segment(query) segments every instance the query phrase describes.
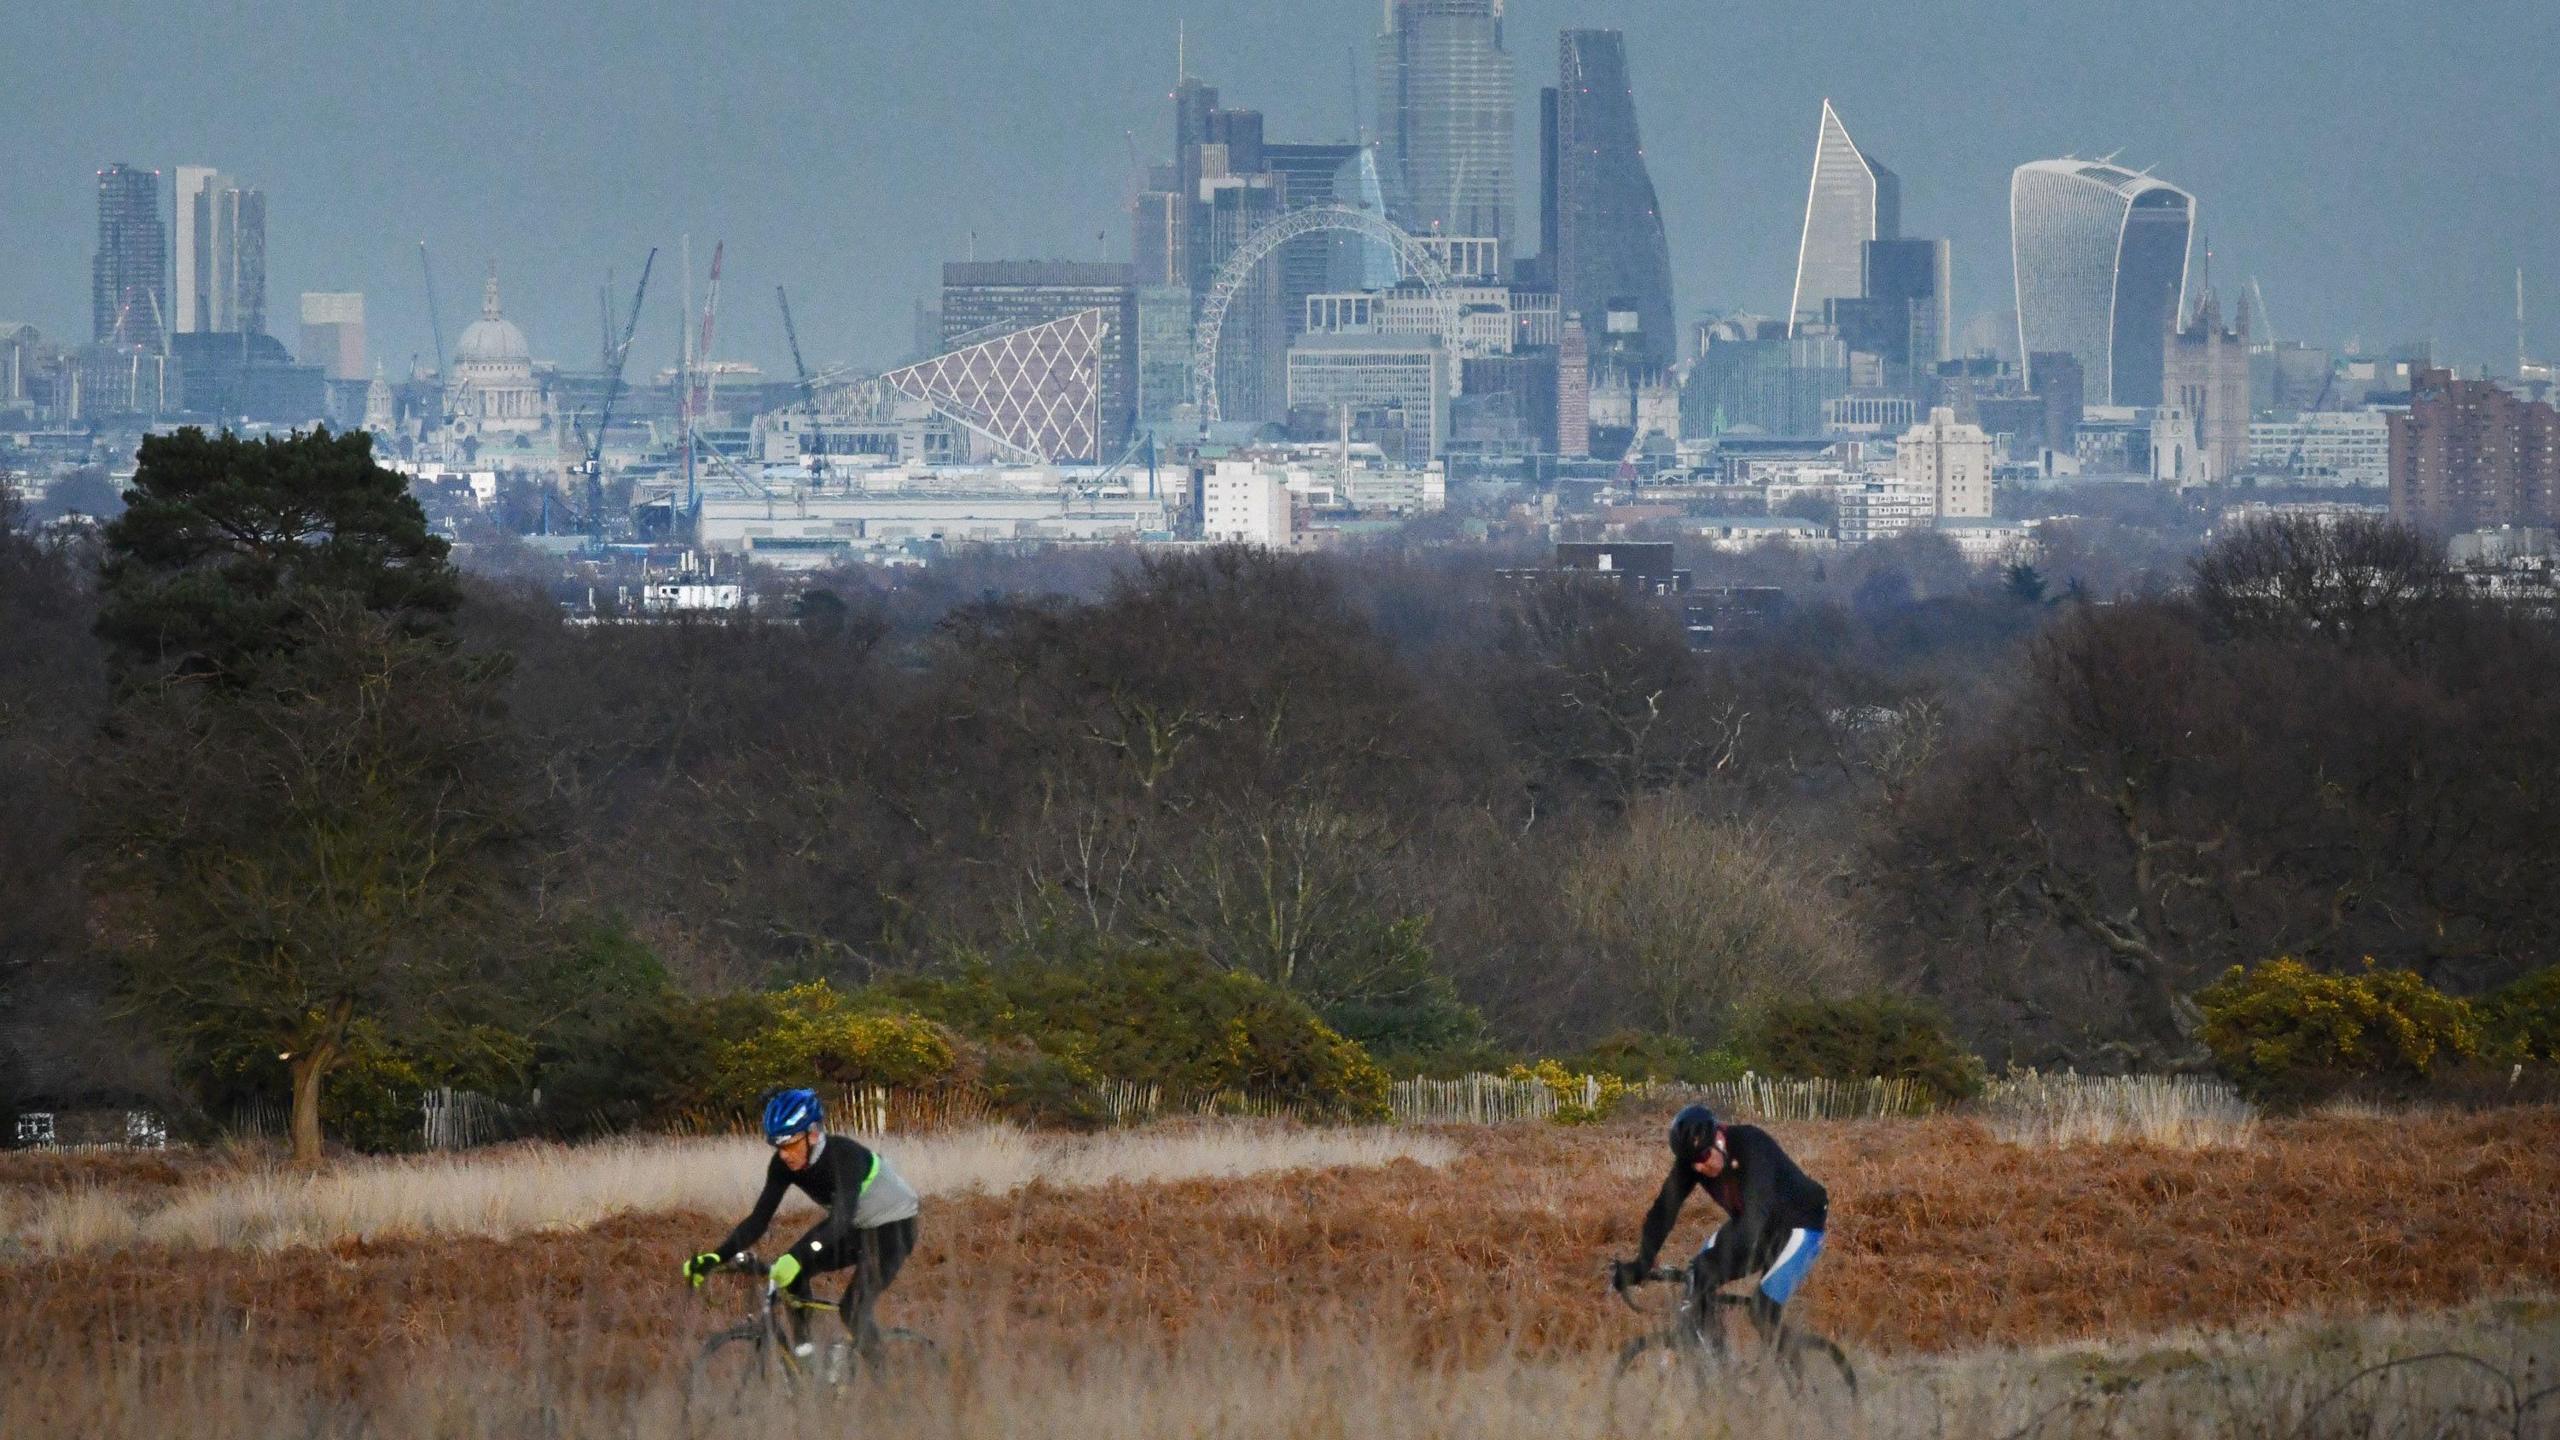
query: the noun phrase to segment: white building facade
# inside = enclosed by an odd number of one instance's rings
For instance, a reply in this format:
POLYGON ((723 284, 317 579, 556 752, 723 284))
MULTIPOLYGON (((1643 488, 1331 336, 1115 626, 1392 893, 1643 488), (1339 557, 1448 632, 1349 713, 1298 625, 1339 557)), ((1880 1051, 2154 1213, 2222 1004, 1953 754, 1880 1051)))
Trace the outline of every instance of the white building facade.
POLYGON ((1897 450, 1896 476, 1930 494, 1935 517, 1949 520, 1987 518, 1992 514, 1995 446, 1991 436, 1976 425, 1957 421, 1951 408, 1939 407, 1931 411, 1928 420, 1903 433, 1897 450))
POLYGON ((2304 413, 2287 420, 2254 421, 2249 428, 2249 469, 2258 474, 2276 474, 2346 486, 2385 488, 2389 485, 2389 429, 2387 412, 2379 410, 2304 413))
POLYGON ((1219 460, 1202 478, 1202 537, 1209 541, 1276 549, 1289 547, 1294 541, 1294 504, 1286 467, 1253 460, 1219 460))

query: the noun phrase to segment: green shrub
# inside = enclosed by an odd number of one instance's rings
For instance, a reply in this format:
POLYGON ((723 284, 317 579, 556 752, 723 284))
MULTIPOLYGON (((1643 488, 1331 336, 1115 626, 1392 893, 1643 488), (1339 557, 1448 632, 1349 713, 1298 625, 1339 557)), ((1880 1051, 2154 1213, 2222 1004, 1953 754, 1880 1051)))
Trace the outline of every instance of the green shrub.
POLYGON ((2439 992, 2412 971, 2374 968, 2369 960, 2361 974, 2319 972, 2290 957, 2280 957, 2251 968, 2235 967, 2196 996, 2205 1018, 2203 1037, 2222 1072, 2245 1092, 2259 1098, 2294 1100, 2311 1098, 2363 1080, 2405 1085, 2423 1082, 2442 1064, 2483 1057, 2483 1028, 2470 1002, 2439 992))
POLYGON ((1668 1081, 1698 1084, 1737 1080, 1750 1067, 1740 1055, 1726 1048, 1702 1046, 1684 1037, 1625 1030, 1560 1059, 1566 1070, 1613 1076, 1629 1082, 1668 1081))
POLYGON ((2482 998, 2476 1005, 2483 1032, 2484 1047, 2496 1058, 2511 1063, 2560 1063, 2560 965, 2538 970, 2482 998))
POLYGON ((904 977, 872 986, 864 1003, 926 1015, 987 1046, 1024 1045, 1051 1059, 1079 1086, 1106 1079, 1156 1085, 1169 1093, 1199 1096, 1227 1089, 1348 1114, 1382 1112, 1388 1078, 1361 1047, 1321 1021, 1304 1003, 1262 980, 1219 966, 1195 952, 1133 947, 1066 962, 972 963, 950 977, 904 977))
POLYGON ((521 1094, 531 1067, 533 1048, 523 1036, 491 1026, 472 1026, 410 1038, 406 1043, 394 1044, 379 1025, 362 1019, 351 1025, 342 1057, 328 1072, 322 1088, 321 1119, 328 1140, 370 1153, 417 1150, 422 1142, 422 1100, 428 1089, 447 1087, 497 1095, 521 1094))
POLYGON ((705 1119, 722 1110, 720 1055, 745 1042, 770 1016, 763 997, 750 994, 696 998, 663 992, 609 1004, 584 1012, 546 1037, 540 1067, 544 1128, 567 1139, 705 1119))
POLYGON ((858 1008, 822 980, 755 997, 763 1012, 760 1023, 717 1046, 712 1053, 712 1099, 728 1107, 748 1107, 775 1090, 788 1087, 865 1085, 919 1087, 963 1078, 963 1048, 946 1028, 922 1017, 858 1008))
POLYGON ((1745 1018, 1743 1056, 1754 1070, 1780 1077, 1860 1080, 1878 1076, 1909 1081, 1925 1087, 1942 1103, 1976 1096, 1983 1086, 1982 1062, 1962 1048, 1943 1014, 1926 1004, 1890 995, 1876 994, 1845 999, 1812 999, 1766 1002, 1745 1018))

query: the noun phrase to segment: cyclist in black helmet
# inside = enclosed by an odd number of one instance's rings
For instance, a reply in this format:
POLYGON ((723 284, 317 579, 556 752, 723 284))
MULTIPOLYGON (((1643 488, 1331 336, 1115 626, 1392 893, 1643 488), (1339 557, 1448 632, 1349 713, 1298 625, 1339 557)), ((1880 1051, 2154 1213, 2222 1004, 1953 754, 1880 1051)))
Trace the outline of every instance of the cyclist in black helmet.
POLYGON ((1692 1104, 1679 1112, 1670 1128, 1671 1170, 1643 1223, 1638 1257, 1612 1265, 1612 1283, 1624 1289, 1648 1277, 1690 1191, 1703 1187, 1728 1216, 1689 1264, 1700 1290, 1711 1291, 1746 1275, 1760 1275, 1749 1311, 1763 1333, 1774 1332, 1787 1302, 1800 1288, 1821 1248, 1827 1223, 1827 1192, 1804 1173, 1765 1131, 1750 1125, 1722 1126, 1708 1106, 1692 1104))
MULTIPOLYGON (((686 1259, 682 1272, 695 1286, 726 1260, 743 1256, 766 1232, 788 1188, 796 1186, 827 1213, 770 1267, 771 1280, 801 1300, 810 1297, 809 1276, 849 1268, 857 1272, 842 1299, 839 1310, 862 1356, 875 1355, 880 1338, 871 1310, 916 1247, 918 1196, 881 1155, 849 1137, 826 1133, 819 1097, 809 1089, 790 1089, 772 1095, 763 1115, 763 1131, 774 1152, 760 1197, 750 1214, 714 1248, 686 1259)), ((812 1348, 794 1317, 795 1334, 804 1353, 812 1348)))

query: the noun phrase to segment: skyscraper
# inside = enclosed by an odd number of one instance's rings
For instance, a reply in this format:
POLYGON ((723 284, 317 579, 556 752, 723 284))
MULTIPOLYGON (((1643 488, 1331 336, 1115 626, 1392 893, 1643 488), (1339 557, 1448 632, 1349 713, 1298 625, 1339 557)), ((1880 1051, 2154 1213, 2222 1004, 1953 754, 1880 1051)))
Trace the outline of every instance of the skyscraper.
POLYGON ((1671 362, 1676 346, 1667 244, 1654 187, 1644 163, 1622 33, 1610 30, 1566 30, 1560 36, 1553 151, 1556 174, 1553 182, 1555 282, 1563 309, 1593 322, 1614 302, 1636 311, 1638 334, 1627 342, 1624 359, 1657 367, 1671 362))
POLYGON ((118 162, 98 172, 98 240, 93 262, 93 341, 103 344, 134 345, 161 350, 167 312, 165 274, 168 257, 168 235, 159 210, 160 173, 118 162))
POLYGON ((264 192, 240 186, 234 178, 206 166, 181 166, 176 168, 175 329, 180 333, 265 331, 264 192))
POLYGON ((2182 310, 2196 201, 2173 184, 2111 164, 2066 158, 2028 163, 2013 172, 2011 210, 2020 353, 2069 352, 2081 364, 2088 403, 2124 406, 2161 403, 2164 341, 2182 310))
POLYGON ((1799 253, 1790 320, 1791 328, 1823 321, 1825 301, 1863 297, 1865 249, 1867 242, 1900 238, 1900 197, 1898 177, 1857 148, 1827 98, 1823 103, 1799 253))
POLYGON ((1864 248, 1864 295, 1893 319, 1900 331, 1900 352, 1885 358, 1924 370, 1951 356, 1951 260, 1949 243, 1942 239, 1881 239, 1868 242, 1864 248))
POLYGON ((1387 172, 1389 215, 1410 231, 1501 238, 1508 236, 1513 202, 1514 77, 1511 56, 1503 49, 1501 0, 1390 0, 1387 29, 1378 39, 1379 128, 1387 172))

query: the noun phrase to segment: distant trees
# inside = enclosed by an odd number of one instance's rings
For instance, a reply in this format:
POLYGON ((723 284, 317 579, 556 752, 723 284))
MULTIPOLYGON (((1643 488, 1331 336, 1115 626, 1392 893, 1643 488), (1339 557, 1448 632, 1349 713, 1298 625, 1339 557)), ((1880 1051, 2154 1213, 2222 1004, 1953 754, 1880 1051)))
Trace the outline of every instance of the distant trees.
POLYGON ((2287 952, 2332 965, 2371 955, 2464 989, 2500 982, 2543 962, 2560 933, 2544 897, 2560 884, 2560 643, 2549 624, 2454 595, 2428 542, 2388 525, 2279 523, 2242 528, 2201 555, 2190 595, 2073 611, 2033 643, 2019 690, 1914 795, 1869 861, 1888 908, 1921 918, 1936 990, 1975 1026, 2085 1048, 2108 1043, 2153 1062, 2201 1057, 2194 990, 2228 967, 2287 952))

